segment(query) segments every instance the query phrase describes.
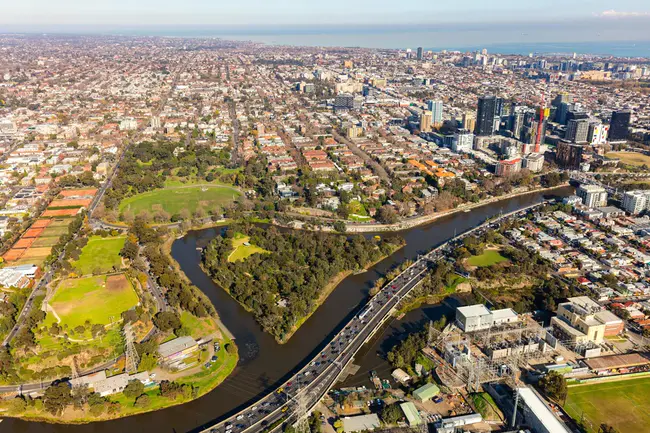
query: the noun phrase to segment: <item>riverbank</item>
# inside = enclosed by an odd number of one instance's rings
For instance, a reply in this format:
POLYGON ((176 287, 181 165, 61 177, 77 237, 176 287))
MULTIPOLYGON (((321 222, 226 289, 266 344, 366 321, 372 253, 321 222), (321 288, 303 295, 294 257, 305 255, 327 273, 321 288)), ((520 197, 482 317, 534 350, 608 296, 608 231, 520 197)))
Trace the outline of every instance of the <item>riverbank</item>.
MULTIPOLYGON (((281 339, 275 339, 280 344, 285 344, 294 334, 314 313, 325 301, 337 286, 346 278, 351 275, 360 273, 359 271, 349 270, 340 273, 333 278, 326 286, 316 302, 315 306, 310 313, 293 325, 290 331, 281 339)), ((397 247, 389 254, 383 256, 372 262, 365 265, 361 270, 362 272, 366 272, 373 266, 394 254, 405 246, 405 242, 403 244, 397 247)))
POLYGON ((446 211, 436 213, 429 215, 425 215, 398 222, 393 224, 358 224, 352 223, 346 224, 346 228, 347 232, 358 233, 396 231, 400 231, 413 228, 431 223, 441 218, 463 212, 467 212, 477 208, 522 196, 529 194, 542 193, 570 186, 568 182, 555 186, 551 187, 542 187, 530 190, 514 192, 475 203, 467 203, 446 211))

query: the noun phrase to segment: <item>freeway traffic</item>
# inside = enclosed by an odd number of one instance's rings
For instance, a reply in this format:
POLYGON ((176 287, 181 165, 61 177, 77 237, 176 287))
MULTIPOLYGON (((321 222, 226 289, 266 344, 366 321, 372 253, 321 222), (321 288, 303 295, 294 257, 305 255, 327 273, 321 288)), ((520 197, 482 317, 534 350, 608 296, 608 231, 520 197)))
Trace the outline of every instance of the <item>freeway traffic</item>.
POLYGON ((357 352, 374 333, 390 316, 391 311, 424 277, 431 264, 441 259, 449 248, 466 236, 497 225, 503 219, 522 214, 542 204, 537 204, 501 216, 495 220, 486 222, 440 245, 421 257, 389 283, 367 303, 361 311, 353 317, 319 354, 281 386, 248 408, 204 430, 203 433, 242 433, 262 431, 272 432, 286 422, 294 422, 297 416, 305 416, 308 412, 334 384, 345 367, 350 363, 357 352))

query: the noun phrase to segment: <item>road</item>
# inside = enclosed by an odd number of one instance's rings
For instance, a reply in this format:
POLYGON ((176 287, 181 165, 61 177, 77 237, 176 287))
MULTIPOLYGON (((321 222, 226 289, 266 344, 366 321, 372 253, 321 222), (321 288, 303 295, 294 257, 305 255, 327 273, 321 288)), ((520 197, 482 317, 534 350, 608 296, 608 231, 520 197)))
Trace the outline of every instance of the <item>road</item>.
POLYGON ((364 160, 365 164, 370 167, 377 176, 389 186, 393 185, 392 184, 391 179, 389 175, 386 171, 383 166, 369 156, 366 152, 361 149, 351 140, 349 140, 334 131, 333 136, 337 141, 341 143, 345 143, 352 152, 357 156, 364 160))
POLYGON ((360 312, 352 318, 324 349, 288 380, 275 390, 249 407, 202 431, 209 433, 241 433, 266 430, 270 432, 278 428, 285 422, 294 422, 298 413, 307 414, 337 381, 341 373, 352 360, 358 351, 391 316, 393 309, 423 280, 432 264, 443 258, 450 249, 465 237, 496 226, 501 220, 526 213, 530 209, 542 205, 537 204, 504 215, 494 220, 486 222, 436 247, 428 253, 422 256, 390 282, 378 293, 372 297, 360 312))
POLYGON ((239 144, 239 121, 237 120, 236 107, 234 101, 229 101, 229 111, 233 129, 233 137, 232 159, 233 163, 240 164, 241 162, 241 152, 239 144))

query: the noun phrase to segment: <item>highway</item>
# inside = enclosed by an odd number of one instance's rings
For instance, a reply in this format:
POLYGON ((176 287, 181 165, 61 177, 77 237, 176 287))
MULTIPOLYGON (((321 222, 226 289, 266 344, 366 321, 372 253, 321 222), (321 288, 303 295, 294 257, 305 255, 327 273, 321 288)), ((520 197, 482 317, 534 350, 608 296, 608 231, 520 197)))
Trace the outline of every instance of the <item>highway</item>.
POLYGON ((306 415, 335 383, 346 366, 350 363, 357 352, 373 335, 391 315, 392 310, 422 281, 431 265, 441 259, 449 249, 464 237, 497 225, 503 219, 525 214, 529 210, 542 204, 540 203, 504 215, 492 221, 488 221, 436 247, 428 253, 422 256, 390 282, 366 304, 362 310, 352 318, 324 349, 288 380, 276 389, 249 407, 201 431, 207 433, 244 433, 262 431, 273 431, 281 427, 284 422, 295 422, 298 413, 306 415))

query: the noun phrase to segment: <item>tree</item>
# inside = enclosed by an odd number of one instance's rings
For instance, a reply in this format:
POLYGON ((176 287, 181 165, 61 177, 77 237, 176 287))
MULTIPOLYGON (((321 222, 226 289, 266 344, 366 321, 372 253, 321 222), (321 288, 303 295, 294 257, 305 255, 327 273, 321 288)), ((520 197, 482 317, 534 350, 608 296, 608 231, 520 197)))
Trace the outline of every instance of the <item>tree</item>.
POLYGON ((563 402, 566 398, 568 390, 566 380, 563 375, 555 371, 551 371, 539 380, 539 387, 548 397, 558 402, 563 402))
POLYGON ((138 366, 138 370, 141 371, 149 371, 153 370, 156 366, 157 364, 157 360, 155 354, 151 353, 146 353, 140 358, 140 362, 138 366))
POLYGON ((141 408, 145 408, 149 406, 151 402, 150 397, 146 394, 142 394, 136 398, 134 403, 135 407, 141 408))
POLYGON ((403 418, 403 413, 400 407, 397 403, 392 404, 384 406, 380 413, 380 417, 385 424, 391 425, 395 424, 403 418))
POLYGON ((378 221, 384 224, 392 224, 397 223, 398 217, 397 213, 393 207, 389 205, 384 205, 379 209, 377 213, 377 217, 376 217, 378 221))
POLYGON ((43 396, 44 407, 46 411, 54 415, 60 415, 67 406, 72 403, 73 400, 70 388, 67 383, 61 382, 46 389, 43 396))
POLYGON ((138 255, 139 251, 139 248, 137 244, 133 242, 129 239, 127 239, 123 247, 120 252, 121 256, 130 260, 134 260, 138 255))
POLYGON ((181 324, 180 318, 176 313, 168 311, 163 311, 158 313, 154 316, 153 321, 154 325, 159 329, 164 332, 175 329, 180 328, 181 324))
POLYGON ((127 398, 135 398, 141 395, 144 390, 144 386, 141 381, 136 379, 137 380, 130 380, 125 388, 123 392, 127 398))
POLYGON ((23 412, 24 412, 27 407, 27 403, 24 397, 22 396, 17 396, 11 401, 10 406, 11 413, 15 414, 19 414, 23 412))
POLYGON ((346 226, 346 224, 342 221, 336 221, 333 225, 334 230, 340 233, 345 233, 347 229, 346 226))

